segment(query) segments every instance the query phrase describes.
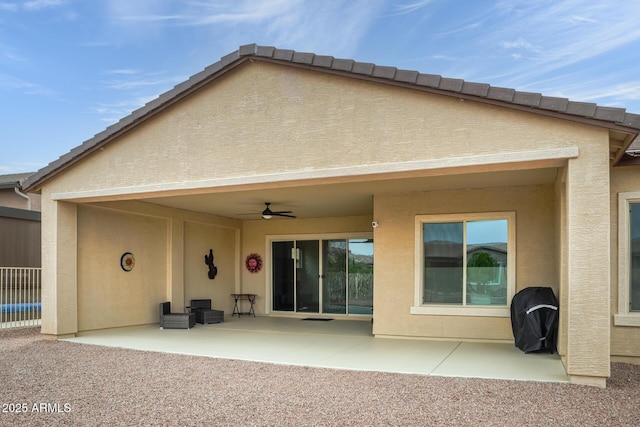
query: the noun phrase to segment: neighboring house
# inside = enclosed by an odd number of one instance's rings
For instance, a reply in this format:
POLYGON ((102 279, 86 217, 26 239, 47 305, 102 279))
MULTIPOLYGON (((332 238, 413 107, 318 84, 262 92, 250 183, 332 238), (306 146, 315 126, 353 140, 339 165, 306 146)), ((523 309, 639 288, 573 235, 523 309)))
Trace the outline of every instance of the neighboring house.
POLYGON ((530 286, 551 286, 560 300, 559 351, 572 382, 605 386, 611 360, 640 361, 640 309, 637 300, 639 278, 629 262, 632 256, 631 236, 640 235, 640 168, 627 150, 640 133, 640 116, 617 109, 325 56, 247 44, 141 108, 28 178, 25 189, 42 193, 44 274, 42 333, 58 338, 85 331, 158 322, 158 303, 168 299, 180 311, 193 298, 212 298, 215 308, 232 312, 231 292, 256 293, 258 315, 347 317, 368 319, 373 308, 373 332, 377 337, 421 337, 439 339, 512 341, 509 304, 515 292, 530 286), (373 307, 352 309, 350 262, 338 260, 336 246, 345 254, 373 255, 373 289, 358 299, 373 301, 373 307), (500 279, 467 280, 467 259, 477 246, 502 248, 500 279), (212 248, 218 273, 211 281, 203 258, 212 248), (134 268, 127 272, 119 263, 126 252, 135 256, 134 268), (294 218, 260 214, 268 201, 270 211, 289 211, 294 218), (429 263, 429 244, 458 246, 437 252, 429 263), (468 294, 485 295, 491 284, 491 299, 464 298, 468 294))
POLYGON ((25 194, 21 188, 21 182, 28 177, 31 173, 0 175, 0 267, 41 267, 41 233, 40 195, 31 193, 25 194))
POLYGON ((34 193, 24 193, 22 190, 21 183, 34 173, 30 172, 26 173, 0 175, 0 207, 5 207, 33 211, 40 211, 40 203, 41 195, 34 193))

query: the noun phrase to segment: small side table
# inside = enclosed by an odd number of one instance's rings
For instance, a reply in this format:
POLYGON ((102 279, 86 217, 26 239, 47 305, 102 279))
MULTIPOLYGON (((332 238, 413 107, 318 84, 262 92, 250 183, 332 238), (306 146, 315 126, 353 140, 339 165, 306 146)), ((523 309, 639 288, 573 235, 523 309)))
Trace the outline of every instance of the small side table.
POLYGON ((252 315, 256 318, 254 307, 256 296, 256 294, 238 293, 238 294, 234 293, 230 295, 233 296, 235 302, 233 311, 232 316, 236 314, 240 317, 242 315, 252 315), (243 301, 244 300, 249 301, 250 304, 249 311, 245 312, 241 312, 238 305, 239 301, 243 301))

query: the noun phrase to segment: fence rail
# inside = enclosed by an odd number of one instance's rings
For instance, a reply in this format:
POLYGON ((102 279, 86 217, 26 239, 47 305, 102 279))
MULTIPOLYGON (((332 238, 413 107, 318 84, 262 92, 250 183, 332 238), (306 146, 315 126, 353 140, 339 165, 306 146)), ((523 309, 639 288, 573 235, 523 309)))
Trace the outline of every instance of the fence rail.
POLYGON ((41 317, 41 268, 4 267, 0 267, 0 329, 40 325, 41 317))

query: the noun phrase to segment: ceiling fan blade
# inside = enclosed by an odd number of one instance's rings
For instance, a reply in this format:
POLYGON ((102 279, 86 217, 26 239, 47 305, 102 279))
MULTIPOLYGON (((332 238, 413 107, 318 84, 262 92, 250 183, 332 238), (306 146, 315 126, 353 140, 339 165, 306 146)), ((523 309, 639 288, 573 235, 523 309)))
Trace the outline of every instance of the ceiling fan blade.
POLYGON ((272 212, 272 215, 275 216, 286 217, 291 218, 295 218, 297 217, 293 215, 289 215, 285 212, 289 212, 291 211, 286 211, 284 212, 272 212))

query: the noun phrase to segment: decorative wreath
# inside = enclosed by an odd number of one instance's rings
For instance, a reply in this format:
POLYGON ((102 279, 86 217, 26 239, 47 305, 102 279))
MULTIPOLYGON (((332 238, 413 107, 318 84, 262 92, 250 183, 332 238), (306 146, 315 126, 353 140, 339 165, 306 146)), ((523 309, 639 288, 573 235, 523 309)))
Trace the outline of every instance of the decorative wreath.
POLYGON ((245 264, 247 270, 251 273, 257 273, 261 270, 262 266, 262 260, 261 256, 255 253, 252 253, 246 257, 245 264))

